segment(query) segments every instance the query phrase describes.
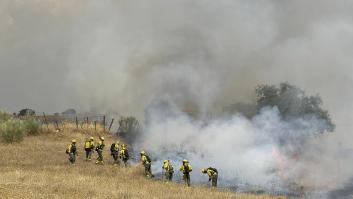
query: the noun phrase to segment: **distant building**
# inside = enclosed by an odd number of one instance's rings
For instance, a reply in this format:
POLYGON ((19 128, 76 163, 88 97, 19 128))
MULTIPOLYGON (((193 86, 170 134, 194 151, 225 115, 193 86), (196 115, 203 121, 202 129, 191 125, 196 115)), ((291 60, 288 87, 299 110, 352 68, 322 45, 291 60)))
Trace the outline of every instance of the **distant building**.
POLYGON ((76 115, 76 113, 77 113, 75 109, 68 109, 63 112, 61 114, 65 116, 76 115))

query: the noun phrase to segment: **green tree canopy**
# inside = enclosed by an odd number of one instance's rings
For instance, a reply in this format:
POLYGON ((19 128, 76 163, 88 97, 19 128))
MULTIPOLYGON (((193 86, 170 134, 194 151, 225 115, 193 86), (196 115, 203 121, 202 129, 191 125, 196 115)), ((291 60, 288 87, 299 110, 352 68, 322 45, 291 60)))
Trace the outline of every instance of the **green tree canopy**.
POLYGON ((322 99, 318 94, 314 96, 307 96, 304 91, 297 87, 288 83, 281 83, 278 87, 274 85, 265 85, 265 84, 257 86, 255 90, 257 99, 257 109, 258 111, 264 107, 268 106, 272 107, 277 106, 279 111, 281 115, 284 120, 290 120, 299 118, 312 117, 325 121, 326 125, 322 131, 333 131, 335 127, 331 120, 329 113, 321 108, 322 103, 322 99))

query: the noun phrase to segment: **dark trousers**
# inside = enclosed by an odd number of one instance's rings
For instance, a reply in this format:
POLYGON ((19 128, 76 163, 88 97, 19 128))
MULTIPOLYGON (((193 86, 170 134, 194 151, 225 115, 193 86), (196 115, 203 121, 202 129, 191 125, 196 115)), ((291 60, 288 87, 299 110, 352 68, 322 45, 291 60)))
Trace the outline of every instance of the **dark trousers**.
POLYGON ((173 171, 166 171, 165 173, 165 177, 167 181, 172 181, 173 177, 173 171))
POLYGON ((215 173, 213 176, 211 176, 212 187, 217 187, 218 176, 219 175, 215 173))
POLYGON ((151 163, 145 163, 144 165, 145 171, 145 175, 148 177, 152 177, 151 167, 151 163))
POLYGON ((184 173, 183 178, 183 179, 185 183, 185 186, 186 184, 189 188, 190 186, 190 174, 188 173, 184 173))
POLYGON ((69 153, 69 160, 73 165, 75 162, 76 158, 76 154, 74 153, 69 153))
POLYGON ((122 160, 124 164, 125 167, 129 166, 128 165, 128 161, 127 163, 128 159, 129 158, 122 158, 122 160))
POLYGON ((86 160, 90 160, 92 155, 92 149, 85 149, 86 155, 86 160))
POLYGON ((112 152, 111 154, 113 158, 114 162, 114 164, 119 164, 119 156, 117 152, 112 152))
POLYGON ((100 148, 98 151, 97 149, 98 156, 97 160, 100 162, 104 161, 103 160, 103 152, 100 148))

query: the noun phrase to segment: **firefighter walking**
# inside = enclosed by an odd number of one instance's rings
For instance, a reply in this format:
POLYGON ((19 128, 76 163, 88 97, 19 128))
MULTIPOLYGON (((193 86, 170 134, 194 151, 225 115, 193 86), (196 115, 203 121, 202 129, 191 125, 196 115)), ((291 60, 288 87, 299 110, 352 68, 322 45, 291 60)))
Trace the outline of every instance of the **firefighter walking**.
POLYGON ((93 137, 89 137, 91 138, 87 140, 86 141, 84 145, 84 147, 86 154, 86 161, 91 161, 92 154, 94 151, 94 139, 93 137))
POLYGON ((100 137, 100 140, 96 148, 97 154, 98 152, 98 157, 96 163, 97 164, 103 164, 103 150, 105 146, 104 141, 104 137, 100 137))
POLYGON ((120 157, 123 162, 123 163, 126 168, 128 164, 127 162, 129 159, 129 153, 127 148, 125 144, 122 144, 122 149, 120 151, 120 157))
POLYGON ((146 177, 152 178, 153 176, 151 170, 151 160, 149 156, 144 152, 146 151, 142 151, 140 152, 141 158, 140 157, 141 163, 144 167, 146 177))
POLYGON ((190 165, 188 160, 184 159, 182 162, 182 166, 180 167, 180 171, 184 172, 183 173, 183 179, 185 183, 185 186, 186 184, 189 188, 190 186, 190 174, 192 171, 192 166, 190 165))
POLYGON ((76 160, 76 156, 78 156, 77 151, 76 145, 76 141, 74 138, 71 142, 71 143, 66 150, 66 152, 69 156, 69 160, 71 164, 74 164, 76 160))
POLYGON ((119 150, 120 146, 119 141, 116 141, 116 142, 112 144, 110 149, 111 153, 111 157, 112 156, 114 161, 114 165, 118 165, 119 163, 119 150))
POLYGON ((172 181, 173 177, 173 173, 174 173, 173 167, 170 161, 171 160, 164 160, 162 168, 164 170, 165 174, 165 179, 168 181, 172 181))
POLYGON ((212 187, 217 187, 218 173, 217 169, 216 168, 208 167, 210 168, 205 168, 200 171, 204 174, 208 174, 209 178, 209 181, 213 182, 212 183, 212 187))

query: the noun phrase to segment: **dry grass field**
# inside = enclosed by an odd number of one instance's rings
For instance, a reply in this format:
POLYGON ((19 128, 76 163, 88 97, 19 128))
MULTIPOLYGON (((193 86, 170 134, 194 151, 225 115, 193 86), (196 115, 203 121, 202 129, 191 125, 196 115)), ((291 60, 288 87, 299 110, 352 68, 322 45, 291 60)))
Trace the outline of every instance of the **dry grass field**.
POLYGON ((167 184, 161 181, 149 180, 143 177, 141 168, 137 166, 132 166, 128 168, 113 166, 109 151, 110 145, 115 138, 109 135, 105 135, 106 140, 105 157, 105 165, 95 165, 94 162, 84 162, 83 143, 86 137, 94 134, 96 138, 100 133, 94 133, 95 130, 90 130, 90 135, 84 130, 76 130, 74 126, 66 125, 63 131, 58 133, 51 130, 38 136, 25 137, 21 143, 5 144, 1 143, 0 148, 0 198, 92 198, 199 198, 206 199, 221 198, 254 199, 276 199, 285 197, 244 194, 236 194, 230 191, 213 189, 198 187, 187 188, 180 184, 174 183, 167 184), (75 165, 69 165, 65 151, 67 146, 72 138, 76 138, 78 142, 79 156, 75 165))

